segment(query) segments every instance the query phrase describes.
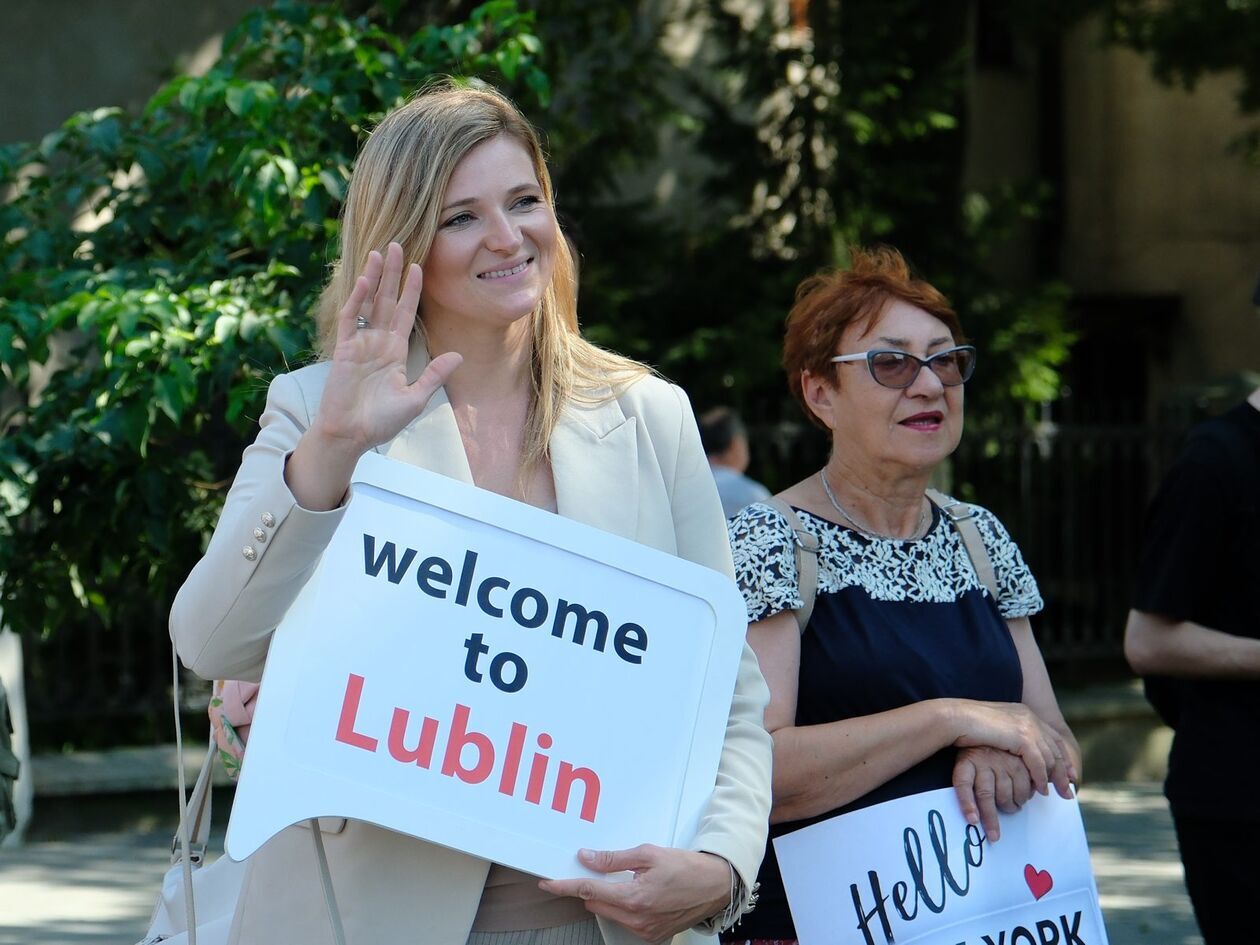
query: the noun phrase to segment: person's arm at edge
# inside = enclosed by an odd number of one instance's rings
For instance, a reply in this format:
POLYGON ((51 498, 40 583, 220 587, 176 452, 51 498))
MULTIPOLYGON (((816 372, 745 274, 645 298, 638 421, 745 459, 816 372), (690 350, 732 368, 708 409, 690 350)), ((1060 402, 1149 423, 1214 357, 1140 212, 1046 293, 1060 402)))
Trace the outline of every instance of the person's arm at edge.
POLYGON ((1187 620, 1179 620, 1135 609, 1129 612, 1124 639, 1124 652, 1130 666, 1137 675, 1159 675, 1187 678, 1213 678, 1243 680, 1260 678, 1260 639, 1236 636, 1187 620))

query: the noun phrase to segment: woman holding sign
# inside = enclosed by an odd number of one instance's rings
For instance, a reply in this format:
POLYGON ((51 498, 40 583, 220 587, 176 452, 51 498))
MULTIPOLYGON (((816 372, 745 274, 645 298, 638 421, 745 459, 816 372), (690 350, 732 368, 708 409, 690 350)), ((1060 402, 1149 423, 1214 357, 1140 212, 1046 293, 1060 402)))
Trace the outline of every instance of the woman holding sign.
MULTIPOLYGON (((309 577, 344 513, 352 473, 359 458, 371 449, 732 574, 722 513, 686 396, 637 363, 597 349, 577 333, 574 260, 556 222, 551 182, 534 129, 499 93, 447 85, 422 93, 387 116, 369 138, 356 164, 344 209, 340 255, 317 313, 324 360, 273 380, 258 437, 246 452, 209 548, 178 595, 170 621, 182 659, 200 676, 259 679, 272 632, 309 577)), ((700 832, 688 850, 642 846, 627 851, 581 851, 582 864, 598 873, 633 873, 627 883, 585 879, 546 881, 364 823, 331 821, 323 828, 331 875, 348 943, 623 943, 667 940, 730 925, 749 906, 769 809, 770 741, 760 722, 768 693, 747 646, 729 716, 719 773, 700 832)), ((233 942, 310 943, 331 941, 310 831, 292 826, 254 854, 234 923, 233 942)))
MULTIPOLYGON (((965 344, 957 317, 939 291, 911 275, 900 254, 887 250, 854 251, 850 270, 818 274, 802 283, 788 320, 783 359, 792 391, 810 419, 831 434, 832 452, 825 467, 781 494, 797 521, 765 503, 747 507, 730 525, 737 575, 751 619, 749 638, 772 691, 765 721, 774 738, 773 835, 875 803, 954 785, 966 817, 997 841, 1000 811, 1015 811, 1036 791, 1068 793, 1079 769, 1079 750, 1062 716, 1027 619, 1043 605, 1034 580, 1012 540, 994 516, 978 506, 964 507, 985 549, 971 553, 944 510, 959 511, 950 499, 938 506, 925 494, 934 472, 958 445, 963 419, 963 386, 974 368, 975 348, 965 344), (798 566, 796 526, 808 533, 800 541, 815 544, 816 583, 803 588, 798 566), (795 612, 816 589, 815 607, 803 628, 795 612), (991 561, 995 594, 986 589, 976 569, 991 561)), ((772 847, 762 868, 760 904, 731 940, 794 940, 795 933, 772 847)))

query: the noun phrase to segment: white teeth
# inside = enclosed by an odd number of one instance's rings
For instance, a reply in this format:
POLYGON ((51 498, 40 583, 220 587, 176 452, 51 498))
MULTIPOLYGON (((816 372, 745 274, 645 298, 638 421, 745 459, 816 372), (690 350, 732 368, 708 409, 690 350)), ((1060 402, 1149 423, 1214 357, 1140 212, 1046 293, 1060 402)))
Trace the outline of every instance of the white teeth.
POLYGON ((495 279, 516 274, 524 270, 530 261, 526 260, 509 269, 493 271, 481 274, 479 277, 485 279, 495 279))

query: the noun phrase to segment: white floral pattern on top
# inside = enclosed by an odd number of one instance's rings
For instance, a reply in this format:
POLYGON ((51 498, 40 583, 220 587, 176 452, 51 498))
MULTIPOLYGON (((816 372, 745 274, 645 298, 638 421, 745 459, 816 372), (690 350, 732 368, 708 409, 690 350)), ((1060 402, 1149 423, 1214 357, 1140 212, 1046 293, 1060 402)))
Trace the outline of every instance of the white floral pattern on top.
MULTIPOLYGON (((871 538, 800 509, 796 510, 805 528, 818 538, 818 594, 833 593, 859 586, 872 600, 949 603, 976 589, 986 594, 956 528, 934 507, 932 524, 924 538, 913 541, 871 538)), ((802 606, 798 585, 794 538, 790 525, 775 508, 756 502, 740 512, 729 524, 736 580, 745 600, 750 622, 802 606)), ((997 609, 1005 620, 1034 615, 1045 606, 1036 583, 1017 546, 995 516, 986 509, 973 505, 975 520, 992 563, 998 587, 997 609)))

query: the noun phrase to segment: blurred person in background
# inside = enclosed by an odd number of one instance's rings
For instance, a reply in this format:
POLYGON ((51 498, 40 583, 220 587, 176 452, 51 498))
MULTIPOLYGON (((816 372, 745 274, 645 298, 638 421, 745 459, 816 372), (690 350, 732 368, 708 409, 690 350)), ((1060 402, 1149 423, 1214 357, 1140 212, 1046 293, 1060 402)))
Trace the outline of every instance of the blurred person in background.
MULTIPOLYGON (((1165 789, 1173 817, 1188 890, 1205 945, 1255 940, 1253 895, 1260 886, 1260 803, 1250 791, 1260 782, 1260 755, 1253 749, 1260 724, 1260 516, 1260 391, 1260 387, 1226 413, 1195 426, 1149 507, 1134 596, 1125 631, 1125 654, 1133 670, 1146 678, 1148 696, 1174 731, 1165 789)), ((1260 307, 1259 283, 1252 301, 1260 307)))
POLYGON ((746 430, 739 415, 730 407, 720 406, 704 412, 699 421, 701 441, 715 480, 725 516, 729 519, 749 504, 769 497, 770 493, 762 484, 745 475, 750 461, 750 448, 746 430))

